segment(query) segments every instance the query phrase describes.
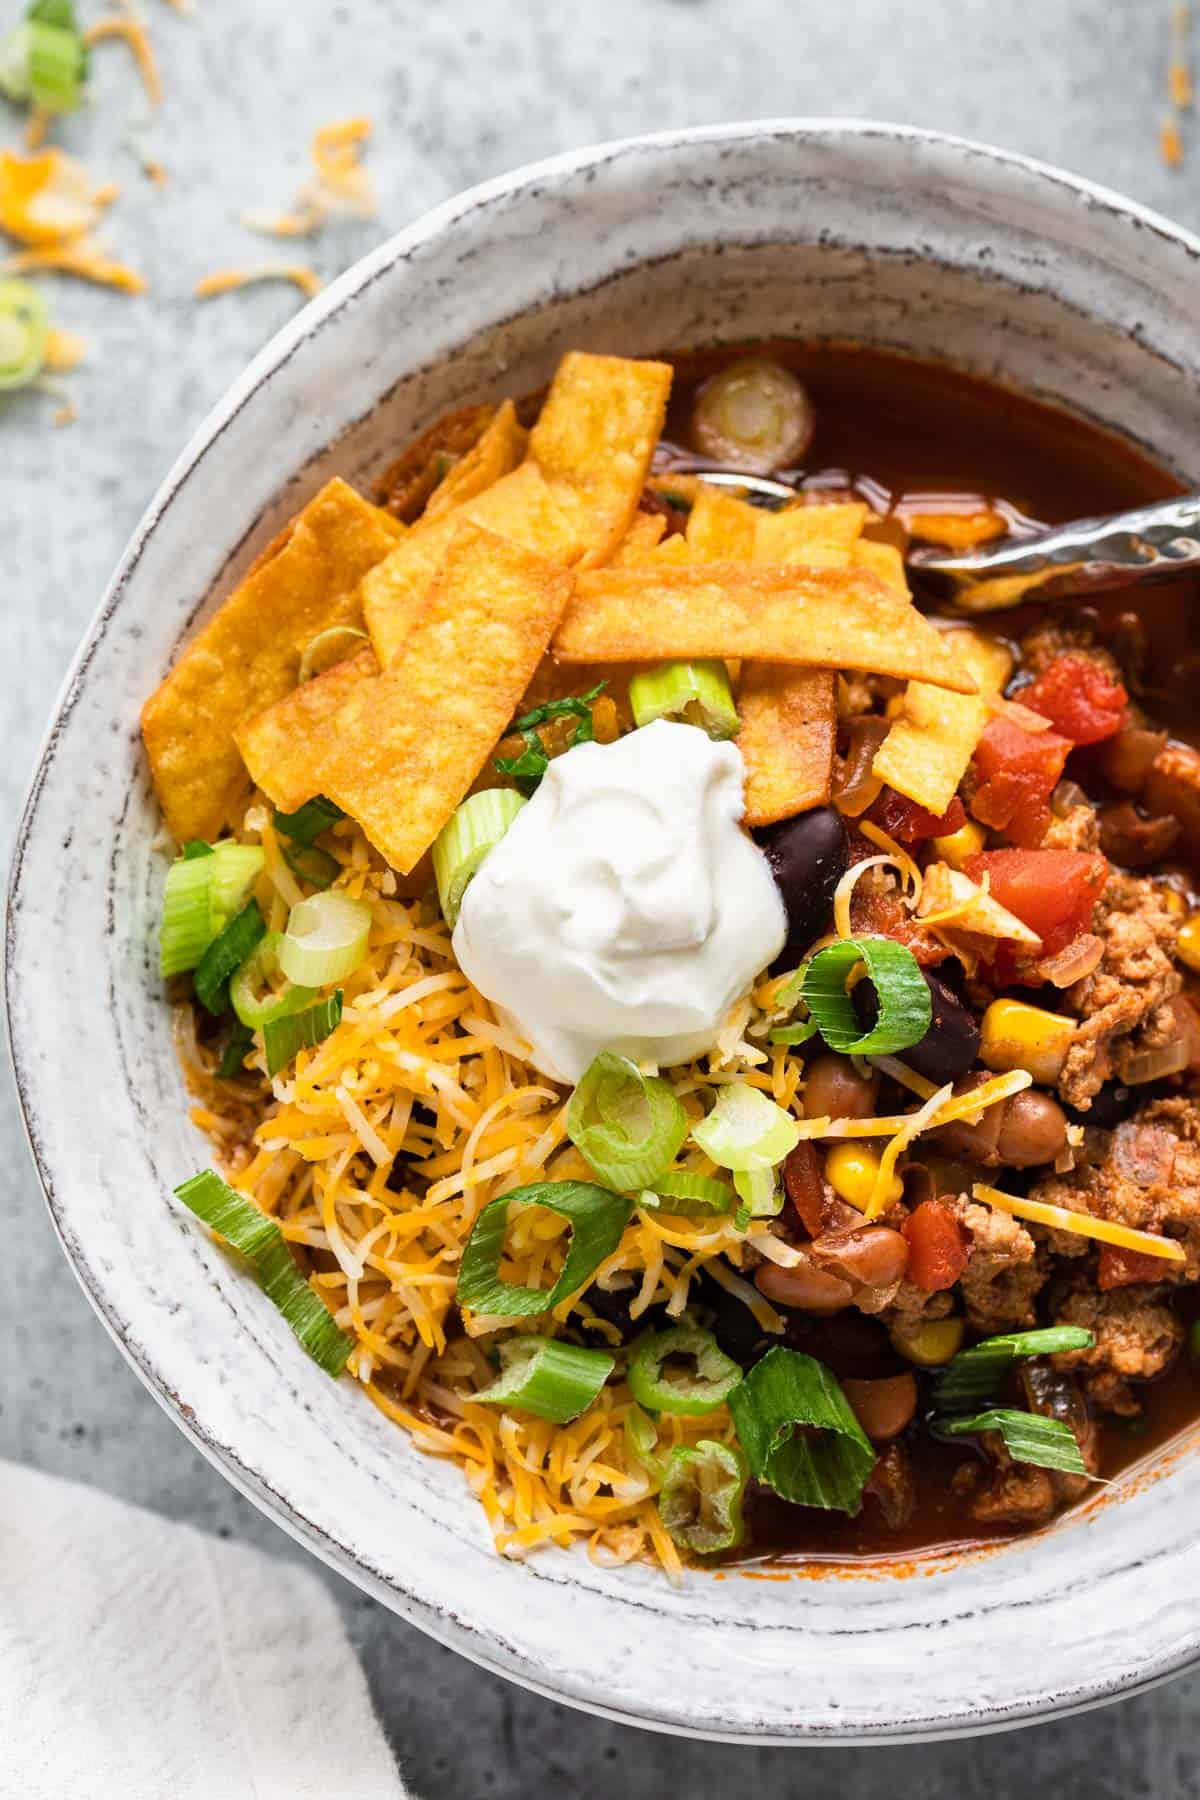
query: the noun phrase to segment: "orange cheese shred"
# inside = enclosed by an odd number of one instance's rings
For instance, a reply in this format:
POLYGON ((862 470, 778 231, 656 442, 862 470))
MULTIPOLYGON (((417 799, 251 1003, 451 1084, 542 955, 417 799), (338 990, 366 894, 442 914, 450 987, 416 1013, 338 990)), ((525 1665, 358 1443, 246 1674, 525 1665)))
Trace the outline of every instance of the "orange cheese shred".
POLYGON ((1185 1263, 1186 1255, 1183 1246, 1177 1241, 1095 1216, 1009 1194, 983 1183, 976 1183, 971 1191, 975 1199, 1009 1215, 1048 1227, 1069 1232, 1175 1263, 1185 1263))

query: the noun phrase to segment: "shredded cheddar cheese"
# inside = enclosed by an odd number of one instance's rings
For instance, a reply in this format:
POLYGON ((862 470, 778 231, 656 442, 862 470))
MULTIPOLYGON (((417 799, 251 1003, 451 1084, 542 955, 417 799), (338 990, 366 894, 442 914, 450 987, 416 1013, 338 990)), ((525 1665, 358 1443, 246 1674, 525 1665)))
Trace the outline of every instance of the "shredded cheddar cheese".
POLYGON ((977 1183, 972 1188, 973 1198, 1014 1217, 1177 1263, 1186 1262, 1185 1248, 1177 1241, 1092 1215, 1008 1194, 986 1184, 977 1183))
POLYGON ((282 281, 293 283, 306 298, 311 298, 321 291, 323 283, 313 270, 303 265, 272 263, 249 269, 232 269, 217 271, 197 282, 195 292, 197 298, 205 299, 228 293, 259 282, 282 281))
POLYGON ((0 230, 24 244, 36 247, 55 246, 79 238, 92 229, 119 191, 115 184, 94 184, 85 167, 57 149, 24 158, 10 151, 0 151, 0 230))
POLYGON ((38 271, 63 273, 133 294, 145 292, 148 284, 141 274, 116 260, 98 245, 80 237, 67 243, 23 250, 7 258, 0 265, 0 273, 21 274, 38 271))
POLYGON ((97 20, 84 34, 84 42, 89 48, 107 40, 115 39, 125 42, 134 58, 151 106, 156 108, 162 103, 163 86, 160 72, 147 29, 143 22, 135 17, 112 15, 97 20))
MULTIPOLYGON (((681 1564, 652 1503, 659 1484, 627 1444, 623 1424, 634 1403, 624 1382, 610 1382, 581 1417, 566 1427, 480 1404, 472 1396, 495 1376, 487 1354, 491 1336, 514 1321, 466 1316, 466 1335, 452 1333, 458 1263, 476 1218, 491 1199, 540 1179, 589 1178, 591 1171, 566 1136, 566 1094, 529 1068, 516 1041, 453 960, 449 929, 428 903, 397 898, 396 881, 348 820, 325 840, 342 867, 337 887, 370 903, 373 920, 367 962, 344 982, 344 1010, 335 1032, 268 1083, 261 1048, 249 1053, 250 1080, 215 1080, 213 1051, 199 1047, 190 1006, 177 1009, 176 1038, 194 1100, 192 1119, 208 1133, 227 1178, 313 1258, 311 1281, 355 1343, 348 1367, 379 1408, 406 1428, 423 1451, 457 1461, 480 1500, 501 1553, 521 1557, 542 1544, 584 1540, 593 1559, 607 1564, 648 1557, 677 1575, 681 1564)), ((749 1308, 762 1330, 779 1334, 784 1320, 742 1272, 751 1253, 731 1218, 703 1220, 634 1211, 619 1244, 591 1279, 624 1295, 635 1320, 657 1306, 680 1318, 701 1267, 749 1308)), ((723 1082, 748 1081, 787 1106, 794 1105, 801 1077, 799 1059, 780 1047, 746 1057, 731 1047, 669 1073, 687 1115, 698 1123, 723 1082)), ((503 1273, 535 1287, 551 1285, 566 1254, 563 1220, 534 1207, 510 1220, 503 1273)), ((242 838, 262 844, 266 861, 255 896, 273 930, 300 894, 265 806, 258 802, 240 820, 242 838)), ((660 1451, 712 1437, 733 1441, 730 1414, 723 1407, 704 1418, 662 1417, 660 1451)), ((572 1310, 570 1299, 531 1327, 553 1333, 572 1310)), ((749 1000, 738 1029, 758 1014, 749 1000)))
POLYGON ((242 213, 241 222, 248 228, 265 234, 282 237, 308 236, 319 230, 329 216, 340 213, 367 219, 376 215, 376 207, 372 184, 361 160, 362 145, 371 133, 370 121, 360 116, 318 128, 311 142, 314 176, 300 191, 290 211, 279 214, 256 211, 242 213))

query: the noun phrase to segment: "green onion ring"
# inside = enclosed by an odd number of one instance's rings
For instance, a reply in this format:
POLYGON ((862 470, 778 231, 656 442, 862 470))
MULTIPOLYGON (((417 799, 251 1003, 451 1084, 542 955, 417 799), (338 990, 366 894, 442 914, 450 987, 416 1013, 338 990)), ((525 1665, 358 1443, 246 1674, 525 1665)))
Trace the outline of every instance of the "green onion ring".
POLYGON ((929 1030, 933 1013, 929 987, 911 950, 887 937, 846 938, 815 953, 802 973, 801 996, 828 1047, 839 1054, 893 1054, 919 1043, 929 1030), (875 1024, 865 1031, 847 991, 846 981, 861 962, 877 996, 879 1012, 875 1024))
POLYGON ((546 1313, 588 1283, 598 1267, 617 1248, 633 1208, 631 1199, 586 1181, 539 1182, 498 1197, 481 1210, 461 1259, 456 1295, 458 1304, 480 1314, 508 1317, 534 1316, 546 1313), (572 1239, 558 1280, 546 1291, 508 1282, 499 1275, 509 1211, 510 1206, 541 1205, 570 1221, 572 1239))
POLYGON ((794 1504, 844 1511, 853 1516, 860 1510, 863 1489, 875 1463, 875 1453, 835 1377, 824 1365, 804 1354, 777 1345, 758 1362, 729 1396, 728 1405, 754 1477, 794 1504))
POLYGON ((597 1056, 581 1078, 567 1109, 567 1133, 601 1180, 621 1189, 650 1189, 666 1173, 687 1135, 687 1116, 669 1084, 660 1078, 645 1076, 629 1058, 607 1051, 597 1056))
POLYGON ((611 1354, 540 1336, 519 1336, 500 1345, 501 1372, 495 1382, 471 1396, 475 1401, 525 1411, 558 1424, 568 1424, 589 1408, 612 1373, 617 1359, 611 1354))
POLYGON ((649 1412, 703 1417, 724 1403, 742 1379, 742 1368, 721 1350, 713 1334, 690 1325, 679 1325, 663 1331, 644 1334, 632 1347, 627 1377, 630 1390, 639 1404, 649 1412), (680 1376, 665 1369, 671 1357, 687 1357, 695 1363, 695 1372, 680 1376))
POLYGON ((744 1535, 742 1505, 750 1470, 741 1449, 713 1440, 701 1440, 693 1447, 678 1446, 669 1458, 658 1503, 660 1517, 670 1537, 681 1548, 699 1555, 712 1555, 738 1546, 744 1535))

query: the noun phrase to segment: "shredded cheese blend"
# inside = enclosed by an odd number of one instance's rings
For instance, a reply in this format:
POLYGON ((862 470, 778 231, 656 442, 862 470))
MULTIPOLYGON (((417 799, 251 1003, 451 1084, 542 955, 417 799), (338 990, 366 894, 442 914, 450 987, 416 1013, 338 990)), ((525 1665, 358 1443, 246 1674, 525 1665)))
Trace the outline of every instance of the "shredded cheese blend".
MULTIPOLYGON (((326 842, 344 866, 338 886, 371 904, 373 921, 367 962, 346 981, 343 1019, 332 1035, 268 1084, 260 1049, 247 1058, 252 1080, 217 1081, 214 1054, 199 1044, 190 1005, 177 1013, 177 1039, 196 1104, 192 1117, 209 1134, 229 1181, 279 1222, 285 1238, 310 1253, 313 1283, 356 1343, 348 1366, 380 1409, 405 1426, 421 1449, 457 1460, 483 1505, 500 1551, 516 1555, 545 1542, 585 1538, 595 1559, 610 1564, 646 1556, 677 1572, 680 1556, 659 1522, 651 1478, 626 1443, 623 1425, 633 1403, 625 1385, 608 1385, 585 1415, 565 1428, 477 1403, 469 1397, 495 1376, 486 1354, 491 1330, 513 1323, 467 1317, 465 1337, 458 1330, 454 1288, 462 1249, 483 1206, 504 1192, 540 1179, 592 1178, 590 1169, 565 1136, 566 1094, 520 1059, 521 1044, 456 967, 447 926, 430 903, 405 898, 355 826, 344 820, 326 842)), ((764 1330, 781 1331, 779 1315, 740 1272, 747 1251, 733 1224, 635 1213, 618 1247, 594 1278, 624 1292, 635 1320, 657 1303, 678 1318, 701 1266, 748 1304, 764 1330)), ((795 1110, 802 1067, 785 1047, 756 1048, 743 1035, 756 1010, 748 999, 733 1014, 716 1050, 673 1076, 685 1110, 697 1122, 724 1081, 743 1080, 795 1110)), ((564 1259, 562 1221, 531 1207, 510 1223, 506 1278, 549 1286, 564 1259)), ((300 893, 263 804, 249 810, 242 837, 263 844, 267 862, 257 895, 271 929, 281 928, 300 893)), ((734 1433, 723 1408, 703 1418, 663 1417, 663 1449, 734 1433)), ((551 1320, 521 1322, 530 1329, 553 1330, 571 1308, 566 1302, 551 1320)), ((596 1329, 616 1341, 616 1330, 597 1319, 596 1329)))

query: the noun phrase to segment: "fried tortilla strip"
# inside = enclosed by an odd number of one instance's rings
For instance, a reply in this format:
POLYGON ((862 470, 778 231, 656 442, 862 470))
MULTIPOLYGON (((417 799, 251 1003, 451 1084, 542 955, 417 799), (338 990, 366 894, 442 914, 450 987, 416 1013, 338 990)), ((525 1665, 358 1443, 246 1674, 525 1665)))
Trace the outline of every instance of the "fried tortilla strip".
POLYGON ((746 664, 737 698, 741 724, 737 741, 745 766, 745 823, 749 826, 766 825, 829 801, 836 741, 835 673, 825 670, 804 670, 756 661, 746 664))
POLYGON ((649 513, 638 511, 635 515, 626 534, 612 559, 614 567, 638 566, 647 560, 648 553, 656 549, 663 539, 667 524, 665 515, 658 513, 649 513))
POLYGON ((653 452, 661 435, 672 378, 671 365, 571 351, 562 358, 530 438, 529 453, 547 478, 558 502, 577 525, 585 547, 580 566, 593 568, 609 561, 627 532, 645 485, 653 452))
POLYGON ((388 667, 423 613, 454 536, 465 521, 505 537, 553 562, 569 563, 578 553, 580 540, 551 493, 549 486, 534 463, 526 462, 473 499, 430 524, 418 523, 378 568, 374 569, 363 587, 363 614, 381 667, 388 667))
POLYGON ((448 472, 432 493, 421 519, 431 522, 479 495, 517 467, 525 457, 529 434, 519 423, 513 401, 505 400, 477 442, 448 472))
POLYGON ((426 612, 395 659, 374 681, 360 683, 328 727, 328 754, 317 786, 355 819, 378 851, 402 874, 411 870, 452 814, 508 726, 548 646, 571 591, 570 571, 469 522, 456 532, 426 612))
POLYGON ((867 506, 860 502, 790 505, 775 513, 752 508, 755 518, 754 561, 765 564, 802 564, 812 567, 845 567, 851 560, 851 550, 858 540, 869 513, 867 506))
POLYGON ((216 835, 249 782, 234 736, 237 725, 282 698, 296 686, 301 655, 312 638, 333 626, 363 624, 358 584, 395 547, 405 528, 335 477, 311 500, 192 642, 142 710, 142 730, 157 793, 171 832, 179 842, 216 835))
MULTIPOLYGON (((791 669, 775 664, 752 660, 745 665, 738 700, 742 724, 738 741, 745 765, 745 820, 750 826, 767 825, 829 800, 836 738, 836 680, 832 672, 791 669)), ((841 568, 856 560, 857 540, 869 510, 859 502, 792 506, 775 514, 747 507, 752 516, 755 561, 776 564, 802 563, 810 567, 841 568)))
POLYGON ((989 699, 1005 684, 1012 669, 1012 656, 999 642, 967 628, 946 634, 945 641, 961 666, 974 677, 979 691, 973 695, 947 693, 925 681, 910 681, 904 696, 904 706, 871 764, 876 776, 938 817, 946 813, 990 717, 989 699))
POLYGON ((754 560, 757 513, 747 502, 718 488, 699 484, 687 523, 686 536, 690 559, 696 562, 754 560))
POLYGON ((554 642, 554 653, 564 662, 651 661, 703 657, 744 658, 835 669, 846 668, 919 679, 960 692, 975 692, 974 679, 961 667, 934 626, 868 570, 754 566, 738 563, 673 566, 663 563, 648 568, 595 570, 581 575, 554 642))
POLYGON ((237 728, 236 741, 252 780, 280 810, 292 812, 319 792, 317 772, 327 749, 325 729, 358 684, 379 674, 379 666, 373 650, 367 646, 301 686, 237 728))
POLYGON ((867 568, 906 599, 911 597, 903 558, 899 550, 890 544, 867 539, 861 539, 852 545, 849 555, 852 565, 867 568))

